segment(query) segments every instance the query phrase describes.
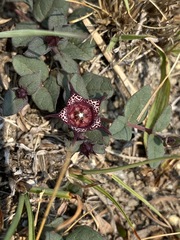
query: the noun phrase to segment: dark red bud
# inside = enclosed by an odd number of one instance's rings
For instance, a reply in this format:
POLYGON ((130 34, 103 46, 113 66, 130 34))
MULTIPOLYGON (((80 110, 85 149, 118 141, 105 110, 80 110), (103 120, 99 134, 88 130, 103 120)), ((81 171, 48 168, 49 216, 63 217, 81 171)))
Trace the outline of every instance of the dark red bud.
POLYGON ((48 45, 49 47, 53 47, 57 46, 59 41, 60 41, 60 37, 54 36, 47 36, 46 38, 45 36, 45 41, 48 45))
POLYGON ((93 149, 94 144, 93 144, 89 142, 83 142, 80 146, 80 154, 85 155, 88 159, 89 157, 89 155, 92 154, 96 154, 93 149))
POLYGON ((25 99, 27 96, 28 95, 27 90, 22 87, 21 87, 16 90, 16 94, 17 98, 20 98, 25 99))

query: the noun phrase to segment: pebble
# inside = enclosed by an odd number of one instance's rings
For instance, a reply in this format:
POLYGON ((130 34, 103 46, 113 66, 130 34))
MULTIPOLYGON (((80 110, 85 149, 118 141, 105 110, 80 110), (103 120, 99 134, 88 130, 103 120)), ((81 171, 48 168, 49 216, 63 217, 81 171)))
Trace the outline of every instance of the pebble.
POLYGON ((180 217, 179 217, 176 215, 171 215, 168 219, 169 221, 173 226, 180 227, 180 217))

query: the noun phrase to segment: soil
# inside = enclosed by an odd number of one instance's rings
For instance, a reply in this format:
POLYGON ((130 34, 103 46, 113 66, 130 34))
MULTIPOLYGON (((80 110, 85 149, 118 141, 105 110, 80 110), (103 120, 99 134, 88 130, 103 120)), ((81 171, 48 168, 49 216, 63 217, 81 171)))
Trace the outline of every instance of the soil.
MULTIPOLYGON (((4 239, 5 234, 11 223, 17 207, 19 194, 24 191, 24 186, 28 184, 43 187, 53 188, 65 160, 66 153, 64 143, 66 139, 66 133, 60 128, 57 121, 48 121, 38 109, 30 102, 19 114, 0 119, 0 226, 0 239, 4 239)), ((92 175, 96 183, 110 193, 118 202, 131 221, 141 239, 152 236, 156 239, 179 239, 177 235, 172 236, 156 237, 158 235, 172 233, 179 231, 180 227, 180 162, 176 159, 171 159, 160 165, 157 169, 152 169, 148 164, 128 170, 119 171, 114 174, 143 197, 161 213, 165 220, 161 219, 144 204, 113 180, 110 174, 92 175), (167 226, 167 220, 171 227, 167 226)), ((104 239, 129 240, 137 239, 126 220, 115 206, 94 188, 86 186, 81 188, 83 207, 82 214, 86 215, 75 225, 87 225, 101 233, 104 239), (120 236, 119 231, 126 236, 120 236)), ((106 168, 121 166, 138 162, 146 159, 146 154, 141 133, 134 130, 134 136, 129 143, 111 139, 104 154, 91 155, 89 159, 77 153, 71 158, 71 167, 77 167, 81 169, 106 168)), ((160 58, 156 51, 152 50, 140 55, 136 61, 137 52, 133 53, 123 61, 119 63, 131 83, 137 90, 148 84, 152 87, 153 92, 159 84, 160 74, 160 58)), ((95 57, 91 61, 81 64, 82 71, 87 70, 110 78, 114 88, 114 95, 107 101, 106 112, 106 117, 115 119, 119 114, 123 114, 124 107, 128 97, 124 90, 118 77, 97 46, 95 57)), ((4 92, 9 88, 9 84, 15 82, 17 77, 12 68, 12 57, 17 53, 12 46, 10 39, 0 39, 0 57, 1 63, 0 67, 1 93, 0 103, 2 107, 4 92)), ((162 133, 180 136, 180 62, 178 62, 170 77, 171 85, 170 103, 172 107, 172 116, 170 126, 162 133)), ((48 223, 61 215, 65 219, 72 217, 75 211, 73 202, 56 199, 48 218, 48 223)), ((7 13, 1 11, 0 25, 1 31, 11 30, 16 23, 15 13, 9 14, 12 4, 6 3, 7 13)), ((12 239, 26 239, 27 229, 27 217, 25 212, 12 239)), ((117 60, 121 59, 132 47, 121 43, 117 43, 113 54, 117 60)), ((40 199, 40 195, 31 193, 30 196, 33 212, 36 213, 40 199)), ((46 204, 50 199, 44 196, 40 208, 39 216, 40 220, 45 210, 46 204)), ((167 154, 180 154, 179 146, 165 149, 167 154)), ((64 186, 73 181, 66 175, 62 185, 64 186)), ((172 55, 170 59, 170 66, 174 64, 176 57, 172 55)), ((25 4, 19 3, 18 7, 26 8, 25 4)), ((78 186, 78 182, 73 183, 78 186)))

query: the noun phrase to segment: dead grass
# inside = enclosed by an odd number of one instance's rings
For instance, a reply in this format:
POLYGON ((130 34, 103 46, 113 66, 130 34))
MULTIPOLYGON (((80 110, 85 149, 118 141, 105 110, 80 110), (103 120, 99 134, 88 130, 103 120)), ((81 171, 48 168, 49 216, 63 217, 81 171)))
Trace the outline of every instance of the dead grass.
MULTIPOLYGON (((122 35, 141 35, 154 36, 151 40, 165 52, 172 65, 176 60, 176 54, 173 50, 179 48, 179 14, 180 2, 175 0, 145 1, 102 0, 90 2, 86 1, 70 1, 91 8, 93 14, 89 16, 92 33, 96 32, 103 40, 102 54, 97 47, 96 56, 91 61, 81 64, 81 68, 106 76, 110 77, 115 89, 115 94, 109 101, 107 108, 107 114, 108 118, 114 118, 123 112, 123 108, 126 101, 135 89, 140 89, 143 85, 150 84, 154 90, 159 83, 160 75, 160 62, 156 47, 148 38, 142 39, 133 39, 126 41, 121 40, 122 35), (107 52, 109 44, 113 42, 115 38, 111 52, 107 52), (130 85, 124 84, 128 78, 130 85), (124 80, 123 88, 120 83, 124 80), (110 57, 106 58, 105 52, 110 57), (120 81, 116 80, 118 75, 120 81)), ((3 213, 4 223, 1 227, 2 235, 0 239, 3 239, 4 232, 8 229, 17 205, 17 194, 12 196, 12 193, 17 192, 18 183, 22 181, 33 184, 53 188, 65 158, 64 143, 65 134, 57 130, 57 121, 51 124, 42 117, 39 111, 29 106, 20 114, 10 117, 1 124, 1 149, 0 154, 1 160, 0 197, 2 202, 0 210, 0 214, 3 213)), ((170 222, 175 233, 180 227, 180 215, 179 200, 180 196, 179 185, 180 164, 173 159, 158 169, 154 170, 147 166, 117 173, 119 177, 152 203, 170 222)), ((91 188, 83 188, 83 216, 77 224, 88 225, 105 235, 105 239, 115 239, 119 240, 126 239, 119 236, 117 226, 126 230, 128 240, 132 240, 136 238, 129 230, 129 226, 117 209, 108 202, 106 198, 91 188)), ((167 235, 170 231, 154 216, 146 208, 142 208, 141 203, 115 184, 109 176, 103 175, 96 175, 94 181, 110 192, 121 205, 134 224, 140 237, 145 240, 150 236, 155 240, 159 234, 167 235)), ((97 155, 87 159, 76 154, 72 158, 72 165, 85 169, 114 167, 143 160, 145 155, 141 134, 135 133, 135 136, 130 143, 123 143, 119 141, 111 141, 104 155, 97 155)), ((170 101, 173 105, 173 115, 168 132, 180 134, 180 104, 179 99, 180 87, 178 78, 180 74, 180 67, 178 63, 172 74, 171 83, 171 96, 170 101)), ((56 201, 47 220, 51 221, 62 214, 72 218, 74 209, 71 204, 63 201, 56 201)), ((13 52, 6 52, 4 45, 8 43, 3 40, 1 52, 1 62, 5 63, 11 59, 13 52)), ((1 76, 4 88, 8 89, 10 78, 5 69, 1 67, 1 76)), ((23 226, 23 221, 14 239, 26 239, 27 228, 23 226)), ((31 198, 33 211, 36 212, 41 196, 32 194, 31 198)), ((48 197, 42 200, 39 214, 42 218, 48 197)), ((168 149, 168 153, 179 153, 179 148, 168 149)), ((168 236, 168 239, 174 240, 179 238, 168 236)), ((87 29, 90 23, 86 21, 87 29)), ((69 182, 66 177, 64 183, 69 182)), ((162 236, 157 239, 166 239, 162 236)), ((12 76, 11 69, 8 69, 12 76)))

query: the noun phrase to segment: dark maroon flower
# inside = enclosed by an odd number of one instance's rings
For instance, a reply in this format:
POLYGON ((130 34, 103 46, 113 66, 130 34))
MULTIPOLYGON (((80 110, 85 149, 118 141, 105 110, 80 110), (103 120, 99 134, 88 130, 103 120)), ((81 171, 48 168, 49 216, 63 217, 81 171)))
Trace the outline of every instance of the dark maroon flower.
POLYGON ((89 157, 89 155, 92 154, 96 154, 93 149, 94 144, 91 143, 87 141, 88 142, 84 142, 80 145, 80 149, 78 150, 80 150, 80 154, 85 155, 88 159, 89 157))
POLYGON ((16 94, 17 98, 20 98, 25 99, 27 96, 28 95, 27 90, 22 87, 20 87, 16 90, 16 94))
POLYGON ((104 98, 104 97, 99 98, 101 99, 86 99, 84 98, 74 91, 73 87, 70 84, 71 88, 71 96, 68 101, 66 107, 64 108, 57 114, 48 115, 47 117, 56 117, 60 118, 64 122, 72 129, 77 133, 81 133, 85 132, 89 130, 93 130, 99 128, 103 128, 105 131, 109 133, 108 130, 103 127, 101 123, 101 119, 98 114, 99 114, 100 108, 101 103, 104 98))

